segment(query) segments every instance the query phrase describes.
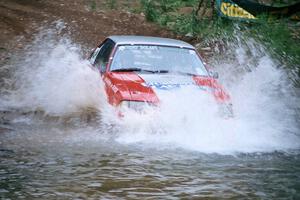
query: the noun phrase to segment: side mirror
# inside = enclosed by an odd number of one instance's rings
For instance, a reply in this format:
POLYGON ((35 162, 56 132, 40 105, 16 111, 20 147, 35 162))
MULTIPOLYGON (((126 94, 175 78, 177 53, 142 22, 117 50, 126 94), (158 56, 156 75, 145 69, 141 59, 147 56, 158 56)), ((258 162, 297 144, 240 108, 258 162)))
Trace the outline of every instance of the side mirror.
POLYGON ((215 79, 218 79, 219 77, 219 76, 218 72, 211 71, 210 70, 209 75, 215 79))

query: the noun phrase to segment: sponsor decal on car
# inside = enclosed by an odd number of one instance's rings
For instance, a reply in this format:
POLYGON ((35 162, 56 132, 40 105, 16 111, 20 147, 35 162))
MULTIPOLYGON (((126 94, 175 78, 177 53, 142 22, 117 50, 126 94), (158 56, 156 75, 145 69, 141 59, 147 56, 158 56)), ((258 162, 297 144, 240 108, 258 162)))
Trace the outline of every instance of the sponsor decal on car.
POLYGON ((202 86, 197 85, 191 77, 184 76, 164 75, 159 75, 143 74, 139 74, 140 77, 145 81, 143 84, 144 86, 159 90, 169 90, 178 89, 184 87, 192 87, 200 89, 206 90, 206 88, 202 86))
POLYGON ((145 84, 149 87, 151 87, 157 89, 165 90, 169 90, 177 88, 179 88, 184 85, 186 86, 189 85, 194 85, 189 83, 182 84, 176 83, 178 84, 165 84, 157 82, 151 82, 153 83, 149 83, 145 84))
POLYGON ((207 90, 207 88, 203 86, 200 86, 194 83, 184 83, 180 84, 182 83, 173 84, 175 83, 171 84, 166 84, 158 82, 153 82, 149 83, 146 83, 145 86, 150 87, 154 89, 163 90, 169 90, 178 89, 184 87, 192 87, 203 90, 207 90))

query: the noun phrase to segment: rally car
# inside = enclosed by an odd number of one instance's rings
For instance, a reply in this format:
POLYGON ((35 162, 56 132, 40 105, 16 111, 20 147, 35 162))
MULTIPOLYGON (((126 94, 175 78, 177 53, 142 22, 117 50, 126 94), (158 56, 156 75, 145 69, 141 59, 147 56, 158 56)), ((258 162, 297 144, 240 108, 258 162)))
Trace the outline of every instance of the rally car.
POLYGON ((218 75, 207 70, 207 69, 199 54, 193 46, 183 41, 165 38, 138 36, 110 36, 103 41, 92 53, 89 58, 91 65, 101 73, 107 95, 108 102, 117 108, 124 107, 134 110, 140 110, 146 105, 160 106, 160 99, 157 90, 172 90, 190 85, 203 88, 208 88, 206 92, 211 94, 222 109, 228 115, 232 115, 232 108, 229 95, 217 81, 218 75))

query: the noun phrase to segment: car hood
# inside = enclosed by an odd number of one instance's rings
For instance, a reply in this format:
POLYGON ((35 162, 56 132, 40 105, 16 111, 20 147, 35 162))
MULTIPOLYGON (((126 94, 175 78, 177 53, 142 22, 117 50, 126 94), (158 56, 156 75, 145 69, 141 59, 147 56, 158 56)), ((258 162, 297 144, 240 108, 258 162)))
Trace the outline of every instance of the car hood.
POLYGON ((109 72, 109 78, 104 78, 104 82, 111 87, 114 87, 115 96, 119 96, 120 101, 124 100, 143 101, 158 103, 159 101, 159 93, 168 90, 173 90, 184 87, 194 87, 213 94, 217 101, 226 101, 230 98, 225 92, 222 87, 218 84, 216 80, 210 77, 204 77, 191 75, 173 74, 150 74, 146 73, 126 72, 109 72))
POLYGON ((188 87, 202 90, 212 94, 218 102, 226 102, 230 101, 230 98, 223 88, 216 80, 211 77, 205 76, 201 76, 185 74, 143 74, 141 73, 137 75, 139 75, 144 81, 143 85, 144 83, 147 87, 151 87, 154 90, 157 95, 165 90, 174 90, 180 88, 186 88, 188 87))

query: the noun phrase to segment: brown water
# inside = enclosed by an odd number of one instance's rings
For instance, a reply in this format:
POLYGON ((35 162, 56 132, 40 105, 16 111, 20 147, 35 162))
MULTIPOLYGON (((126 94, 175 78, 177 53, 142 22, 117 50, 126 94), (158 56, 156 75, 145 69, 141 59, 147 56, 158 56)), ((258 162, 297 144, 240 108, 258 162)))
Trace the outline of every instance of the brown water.
POLYGON ((0 197, 4 199, 124 199, 180 199, 185 198, 189 199, 208 198, 216 199, 223 198, 275 199, 279 198, 286 199, 296 199, 300 197, 300 155, 298 151, 291 152, 253 153, 238 153, 230 155, 223 155, 215 153, 204 154, 200 152, 187 150, 169 145, 154 145, 138 143, 129 145, 120 144, 110 137, 96 130, 87 127, 70 129, 57 127, 38 127, 19 124, 17 130, 7 131, 0 135, 0 152, 1 156, 0 167, 0 197))

